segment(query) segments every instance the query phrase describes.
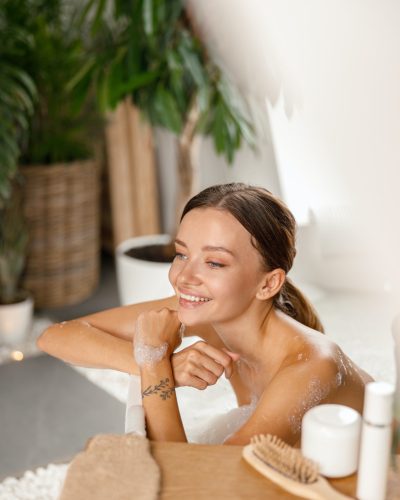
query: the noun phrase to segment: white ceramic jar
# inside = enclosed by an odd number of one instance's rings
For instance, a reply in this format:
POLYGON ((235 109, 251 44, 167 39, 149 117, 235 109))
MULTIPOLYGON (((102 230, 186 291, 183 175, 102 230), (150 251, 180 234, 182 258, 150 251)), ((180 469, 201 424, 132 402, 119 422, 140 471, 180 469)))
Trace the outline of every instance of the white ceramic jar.
POLYGON ((361 425, 361 415, 353 409, 343 405, 333 404, 325 404, 314 407, 307 411, 303 417, 302 424, 301 449, 303 455, 317 463, 321 474, 328 477, 344 477, 352 474, 357 471, 361 425))

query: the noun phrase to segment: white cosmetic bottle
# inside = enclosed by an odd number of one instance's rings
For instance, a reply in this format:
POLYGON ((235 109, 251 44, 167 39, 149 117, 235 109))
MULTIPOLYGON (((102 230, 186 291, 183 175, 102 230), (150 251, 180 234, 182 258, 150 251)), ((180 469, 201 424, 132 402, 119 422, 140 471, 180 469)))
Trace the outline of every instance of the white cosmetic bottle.
POLYGON ((360 458, 358 470, 357 491, 356 495, 359 500, 385 500, 386 495, 387 479, 390 456, 391 445, 394 386, 391 384, 383 382, 372 382, 366 385, 364 404, 363 419, 361 438, 360 458))

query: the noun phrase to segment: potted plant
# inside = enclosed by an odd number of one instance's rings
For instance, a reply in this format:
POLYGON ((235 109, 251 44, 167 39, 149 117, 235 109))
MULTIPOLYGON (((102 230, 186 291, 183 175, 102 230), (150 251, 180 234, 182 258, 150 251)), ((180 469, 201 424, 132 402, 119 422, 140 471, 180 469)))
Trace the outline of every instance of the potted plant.
MULTIPOLYGON (((89 0, 86 13, 93 19, 92 30, 94 40, 92 53, 79 75, 71 82, 72 86, 80 85, 83 91, 93 82, 100 108, 103 112, 115 108, 118 103, 129 96, 146 120, 154 127, 163 127, 174 133, 177 138, 179 191, 176 214, 180 213, 184 204, 196 188, 195 176, 197 159, 196 142, 201 135, 211 136, 217 153, 225 155, 228 161, 232 162, 236 151, 244 141, 254 146, 254 135, 247 108, 238 90, 229 80, 220 68, 208 55, 198 37, 181 0, 158 2, 114 0, 105 13, 105 2, 89 0)), ((169 264, 163 262, 172 260, 172 255, 164 245, 171 238, 159 236, 153 241, 146 237, 123 242, 117 249, 117 273, 122 304, 138 300, 132 286, 139 286, 142 298, 151 298, 157 295, 165 295, 168 285, 166 273, 169 264), (162 280, 167 288, 161 285, 160 279, 149 278, 150 268, 147 260, 152 261, 151 267, 158 266, 163 274, 162 280), (140 262, 144 262, 145 282, 138 275, 140 262), (151 281, 149 295, 143 294, 145 283, 151 281), (159 291, 154 295, 154 283, 158 283, 159 291), (140 249, 132 249, 136 242, 140 249), (159 248, 159 255, 154 255, 159 248)))
POLYGON ((0 342, 9 345, 15 345, 24 341, 31 325, 33 313, 33 300, 30 294, 21 286, 21 278, 24 269, 28 236, 24 218, 22 214, 22 194, 21 186, 14 180, 13 192, 9 199, 4 201, 0 213, 0 338, 0 342))
POLYGON ((82 301, 92 293, 98 282, 100 253, 98 196, 99 192, 99 163, 95 158, 95 138, 101 129, 103 122, 92 103, 89 95, 82 101, 66 85, 80 70, 85 60, 85 46, 82 33, 77 27, 80 8, 66 0, 4 0, 7 23, 20 26, 29 36, 31 44, 24 47, 14 58, 14 63, 29 74, 37 89, 37 97, 32 115, 28 121, 28 135, 22 146, 19 167, 23 179, 24 211, 29 231, 29 246, 23 285, 33 293, 36 307, 58 307, 82 301))
POLYGON ((6 8, 2 1, 0 12, 0 86, 0 114, 1 118, 0 135, 0 343, 4 343, 12 346, 23 342, 29 330, 33 313, 33 302, 31 296, 22 288, 21 279, 25 264, 27 240, 27 229, 24 221, 22 205, 21 179, 17 174, 17 166, 21 146, 28 128, 28 118, 32 114, 36 93, 34 84, 28 73, 14 61, 18 55, 32 45, 32 41, 27 32, 17 23, 8 22, 6 8))

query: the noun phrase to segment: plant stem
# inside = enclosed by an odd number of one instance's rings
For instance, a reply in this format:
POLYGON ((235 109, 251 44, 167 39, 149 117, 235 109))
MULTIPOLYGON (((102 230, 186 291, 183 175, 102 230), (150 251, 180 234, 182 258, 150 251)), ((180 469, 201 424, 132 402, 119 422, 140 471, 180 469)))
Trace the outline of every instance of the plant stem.
POLYGON ((182 132, 178 139, 178 174, 180 189, 177 200, 177 222, 184 206, 193 194, 197 191, 199 158, 198 144, 200 139, 196 132, 196 127, 200 116, 197 101, 197 95, 193 100, 187 116, 186 122, 182 132))

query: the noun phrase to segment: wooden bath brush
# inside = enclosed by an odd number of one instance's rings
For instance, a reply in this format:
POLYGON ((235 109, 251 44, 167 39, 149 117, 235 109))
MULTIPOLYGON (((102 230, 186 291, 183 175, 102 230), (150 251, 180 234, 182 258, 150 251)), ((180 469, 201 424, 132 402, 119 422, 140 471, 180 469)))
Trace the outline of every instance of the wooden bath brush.
POLYGON ((316 463, 304 457, 299 450, 292 447, 276 436, 268 434, 264 435, 255 436, 251 439, 251 443, 243 448, 242 457, 259 472, 267 478, 291 493, 312 500, 340 500, 351 499, 351 497, 341 494, 332 487, 327 480, 318 473, 318 467, 316 463))

